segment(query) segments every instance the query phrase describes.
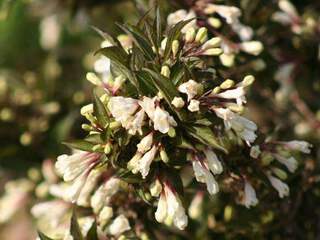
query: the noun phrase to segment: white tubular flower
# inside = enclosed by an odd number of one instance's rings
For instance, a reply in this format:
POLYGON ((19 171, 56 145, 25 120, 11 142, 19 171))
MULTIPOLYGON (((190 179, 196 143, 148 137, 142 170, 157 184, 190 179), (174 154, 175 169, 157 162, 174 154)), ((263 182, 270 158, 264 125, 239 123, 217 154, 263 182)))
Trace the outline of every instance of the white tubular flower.
POLYGON ((234 113, 228 109, 220 108, 213 108, 218 117, 223 118, 226 129, 231 129, 231 128, 244 140, 249 144, 249 143, 254 142, 257 136, 255 132, 257 129, 257 125, 253 122, 239 115, 234 113))
POLYGON ((216 13, 226 20, 226 21, 228 24, 232 24, 238 21, 238 19, 241 15, 241 12, 239 8, 233 6, 229 6, 212 4, 208 4, 204 11, 207 14, 211 14, 216 13))
POLYGON ((167 203, 167 217, 168 217, 172 219, 175 226, 181 230, 182 230, 187 226, 188 222, 188 218, 182 205, 181 201, 177 195, 177 194, 172 191, 169 187, 165 185, 164 190, 166 195, 167 203))
POLYGON ((227 90, 216 95, 216 96, 227 99, 235 99, 238 105, 243 105, 243 103, 246 103, 245 92, 243 87, 237 87, 237 88, 229 90, 227 90))
POLYGON ((165 220, 167 216, 167 203, 166 196, 164 192, 162 192, 159 199, 157 209, 155 213, 155 218, 159 223, 163 223, 165 220))
POLYGON ((143 153, 147 152, 152 146, 153 140, 153 134, 152 132, 150 133, 141 140, 139 144, 137 144, 137 146, 138 152, 143 153))
POLYGON ((188 110, 192 112, 196 112, 200 110, 199 106, 200 104, 201 103, 197 100, 192 99, 189 104, 188 106, 188 110))
POLYGON ((241 50, 247 53, 252 55, 257 56, 262 52, 264 48, 262 43, 258 41, 246 41, 248 42, 243 42, 239 44, 241 50))
POLYGON ((292 140, 294 141, 285 142, 283 143, 285 147, 291 150, 298 151, 308 154, 312 151, 311 150, 310 148, 313 146, 311 144, 305 141, 304 141, 292 140))
POLYGON ((279 154, 274 154, 275 158, 281 163, 286 166, 288 170, 292 173, 294 173, 296 170, 298 166, 298 162, 297 161, 294 157, 290 157, 288 158, 284 157, 279 154))
POLYGON ((88 177, 89 171, 85 171, 79 176, 75 179, 69 187, 66 194, 67 194, 66 197, 67 200, 73 202, 71 203, 75 203, 78 199, 81 191, 86 183, 88 177))
POLYGON ((65 154, 61 155, 57 158, 57 162, 55 163, 55 167, 58 173, 62 176, 63 176, 64 181, 71 181, 78 177, 81 174, 91 166, 95 164, 99 159, 101 155, 100 153, 93 153, 82 151, 76 151, 75 153, 71 155, 67 155, 65 154))
POLYGON ((218 159, 218 158, 214 152, 210 149, 206 149, 205 151, 204 149, 204 154, 205 154, 209 169, 211 170, 213 174, 221 174, 223 171, 223 167, 221 163, 218 159))
POLYGON ((242 200, 242 204, 249 208, 258 204, 258 199, 257 199, 255 190, 251 184, 247 181, 245 181, 244 191, 244 195, 242 200))
POLYGON ((214 178, 213 175, 206 166, 199 161, 195 160, 191 162, 193 163, 192 164, 195 176, 197 181, 202 183, 206 183, 208 192, 212 195, 217 193, 219 191, 219 187, 218 184, 214 178))
POLYGON ((145 115, 145 113, 143 109, 141 109, 141 110, 137 112, 133 118, 133 120, 128 121, 127 124, 128 133, 132 135, 135 135, 137 131, 141 136, 142 134, 142 127, 144 123, 145 115))
POLYGON ((115 97, 111 97, 108 104, 108 107, 112 115, 115 119, 116 121, 121 122, 122 126, 125 127, 128 120, 135 113, 138 108, 138 102, 136 99, 130 98, 126 98, 121 96, 117 96, 115 97))
POLYGON ((107 75, 109 75, 110 71, 111 62, 110 59, 104 56, 101 56, 95 61, 94 66, 94 71, 100 74, 107 75))
MULTIPOLYGON (((168 25, 171 26, 176 24, 179 22, 188 20, 196 17, 196 16, 195 12, 191 10, 188 13, 186 10, 182 9, 168 15, 167 20, 168 25)), ((183 28, 181 31, 181 32, 185 33, 191 28, 197 28, 196 20, 193 20, 184 27, 183 28)))
POLYGON ((173 117, 169 115, 169 113, 161 108, 160 107, 156 107, 156 109, 154 113, 154 120, 153 118, 154 125, 154 129, 164 134, 169 132, 170 127, 173 126, 177 126, 177 124, 173 117))
POLYGON ((118 236, 123 233, 131 229, 128 219, 122 214, 115 219, 114 220, 109 227, 109 233, 114 236, 118 236))
POLYGON ((290 191, 288 185, 277 178, 272 176, 271 174, 268 174, 268 178, 271 184, 278 192, 279 197, 282 198, 288 196, 290 191))
POLYGON ((97 189, 91 198, 91 205, 95 213, 98 213, 102 208, 109 200, 110 197, 117 193, 120 187, 120 184, 121 180, 117 178, 113 177, 109 179, 102 185, 97 189))
POLYGON ((155 108, 155 103, 156 97, 152 98, 146 97, 144 96, 142 100, 143 101, 139 101, 139 104, 146 113, 151 120, 155 119, 154 118, 155 108))
POLYGON ((90 172, 85 183, 80 192, 79 196, 77 200, 77 205, 86 207, 90 206, 90 200, 91 194, 93 191, 97 183, 100 176, 100 171, 96 170, 94 170, 90 172))
POLYGON ((139 161, 139 170, 143 178, 146 178, 147 174, 148 175, 150 168, 150 166, 155 157, 155 156, 157 152, 158 148, 154 145, 151 149, 151 150, 144 154, 142 158, 139 161))
POLYGON ((172 103, 175 108, 179 108, 178 109, 183 107, 185 103, 183 99, 180 97, 174 97, 174 98, 171 103, 172 103))
POLYGON ((193 80, 189 80, 189 81, 182 84, 178 87, 178 90, 179 92, 187 94, 188 98, 188 102, 189 101, 195 97, 198 93, 200 88, 201 88, 201 84, 200 84, 193 80))

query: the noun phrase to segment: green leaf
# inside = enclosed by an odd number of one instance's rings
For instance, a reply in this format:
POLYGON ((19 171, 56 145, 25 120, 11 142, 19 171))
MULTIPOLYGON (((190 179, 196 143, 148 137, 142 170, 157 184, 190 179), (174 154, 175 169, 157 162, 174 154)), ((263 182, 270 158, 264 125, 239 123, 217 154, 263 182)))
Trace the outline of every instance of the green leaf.
POLYGON ((77 240, 84 240, 84 239, 81 232, 80 227, 78 223, 75 211, 74 209, 72 215, 71 219, 70 228, 70 233, 73 238, 77 240))
POLYGON ((104 105, 101 101, 99 97, 98 97, 96 93, 94 93, 94 114, 96 117, 101 127, 105 128, 108 124, 109 123, 108 114, 106 109, 104 105))
POLYGON ((119 25, 119 27, 123 30, 129 35, 131 36, 133 41, 144 54, 147 58, 147 59, 151 61, 152 60, 155 58, 155 55, 149 42, 147 38, 142 31, 138 28, 130 24, 125 24, 127 25, 119 25))
POLYGON ((190 22, 194 20, 196 18, 193 18, 188 20, 179 22, 176 24, 169 30, 168 37, 165 50, 164 53, 164 61, 168 60, 168 59, 170 55, 172 43, 173 41, 178 39, 180 36, 182 28, 190 22))
POLYGON ((157 43, 159 47, 162 39, 162 21, 161 10, 159 6, 157 6, 156 10, 156 14, 155 23, 156 27, 157 43))
POLYGON ((151 75, 153 83, 157 88, 163 94, 166 101, 173 111, 177 114, 181 121, 182 120, 186 120, 186 114, 182 109, 178 111, 174 108, 171 103, 175 96, 179 96, 179 94, 176 88, 173 84, 169 79, 154 71, 149 69, 144 68, 143 70, 147 72, 151 75))
POLYGON ((145 192, 140 188, 135 188, 135 191, 140 198, 146 203, 149 205, 153 205, 151 203, 146 196, 145 192))
POLYGON ((75 141, 67 142, 63 142, 63 144, 71 148, 80 150, 87 151, 91 152, 93 147, 94 147, 95 144, 92 143, 84 140, 73 140, 75 141))
POLYGON ((90 27, 95 31, 104 39, 108 41, 113 45, 116 46, 121 47, 121 44, 118 39, 113 37, 109 34, 93 26, 90 27))
POLYGON ((141 86, 141 90, 143 94, 143 95, 148 96, 148 95, 152 96, 156 95, 158 91, 156 86, 153 84, 153 80, 149 73, 142 71, 138 71, 136 75, 139 82, 140 88, 141 86))
POLYGON ((220 150, 224 152, 224 153, 228 153, 228 151, 220 142, 213 133, 211 129, 209 127, 203 126, 194 126, 190 127, 186 127, 189 135, 196 139, 202 143, 206 145, 210 145, 212 147, 220 150))
POLYGON ((97 226, 96 222, 94 222, 88 232, 86 238, 86 240, 99 240, 97 233, 97 226))
POLYGON ((53 240, 53 239, 48 237, 44 234, 42 232, 38 231, 38 235, 40 239, 41 240, 53 240))

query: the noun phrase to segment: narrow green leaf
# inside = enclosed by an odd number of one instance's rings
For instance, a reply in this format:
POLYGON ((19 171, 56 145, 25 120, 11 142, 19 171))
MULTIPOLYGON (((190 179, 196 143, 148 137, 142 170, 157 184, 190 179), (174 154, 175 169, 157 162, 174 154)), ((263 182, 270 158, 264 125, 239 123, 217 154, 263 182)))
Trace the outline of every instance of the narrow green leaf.
POLYGON ((106 109, 104 105, 101 101, 99 97, 98 97, 96 93, 94 93, 94 114, 96 117, 101 127, 105 128, 108 124, 109 123, 108 114, 106 109))
POLYGON ((48 237, 44 234, 42 232, 38 231, 38 235, 40 239, 41 240, 53 240, 53 239, 48 237))
POLYGON ((96 222, 94 222, 88 232, 86 238, 86 240, 99 240, 97 233, 97 226, 96 222))
POLYGON ((72 215, 71 219, 70 228, 70 233, 73 238, 77 240, 84 240, 84 239, 81 232, 80 227, 78 223, 75 211, 74 209, 72 215))
POLYGON ((143 71, 140 71, 136 73, 139 84, 141 88, 141 90, 145 96, 151 95, 152 96, 156 95, 158 91, 156 86, 153 83, 152 77, 147 73, 143 71))
POLYGON ((71 148, 80 150, 87 151, 91 152, 93 147, 95 144, 92 143, 84 140, 73 140, 75 141, 67 142, 63 142, 63 144, 71 148))
POLYGON ((121 47, 121 44, 118 39, 113 37, 109 34, 93 26, 90 27, 95 31, 104 39, 108 41, 113 45, 116 46, 121 47))
POLYGON ((204 144, 209 145, 224 152, 224 153, 228 153, 228 151, 220 142, 213 133, 211 129, 209 127, 203 126, 194 126, 190 127, 187 127, 188 133, 191 136, 199 141, 204 144))
POLYGON ((165 61, 169 58, 171 50, 171 46, 173 41, 178 39, 180 37, 181 31, 184 26, 190 22, 194 20, 194 18, 188 20, 179 22, 176 24, 169 30, 167 44, 166 42, 166 47, 164 53, 164 61, 165 61))

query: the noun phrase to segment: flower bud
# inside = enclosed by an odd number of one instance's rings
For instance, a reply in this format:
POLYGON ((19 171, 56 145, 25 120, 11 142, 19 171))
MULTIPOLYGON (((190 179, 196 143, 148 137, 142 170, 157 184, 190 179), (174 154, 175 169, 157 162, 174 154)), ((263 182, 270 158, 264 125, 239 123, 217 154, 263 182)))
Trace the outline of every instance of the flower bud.
POLYGON ((162 75, 168 78, 170 77, 170 68, 169 67, 165 65, 166 66, 162 66, 161 71, 161 75, 162 75))
POLYGON ((206 41, 207 37, 207 28, 203 27, 201 27, 198 31, 195 38, 195 42, 202 43, 204 43, 206 41))
POLYGON ((164 51, 166 47, 167 42, 167 38, 164 38, 161 42, 161 50, 163 50, 164 51))
POLYGON ((179 44, 180 45, 178 40, 174 40, 172 43, 172 51, 174 58, 178 52, 179 48, 179 44))
POLYGON ((210 48, 212 49, 208 49, 203 52, 202 55, 215 56, 217 56, 223 53, 223 50, 220 48, 210 48))
POLYGON ((279 178, 282 180, 286 180, 287 178, 287 173, 281 169, 279 168, 272 168, 272 172, 279 178))
POLYGON ((86 79, 93 84, 98 86, 101 85, 101 81, 98 76, 94 73, 92 72, 88 72, 86 75, 86 79))
POLYGON ((168 133, 169 137, 174 138, 176 136, 176 132, 174 128, 172 127, 170 127, 168 133))
POLYGON ((188 43, 190 43, 194 41, 195 40, 196 32, 194 28, 192 27, 188 28, 188 29, 185 35, 185 41, 188 43))
POLYGON ((153 197, 158 197, 162 191, 162 186, 159 180, 160 179, 157 179, 153 182, 152 183, 150 187, 150 192, 153 197))
POLYGON ((241 105, 240 105, 233 103, 229 103, 227 104, 226 104, 228 108, 229 109, 234 112, 241 113, 244 111, 244 107, 241 105))
POLYGON ((228 54, 224 53, 220 55, 219 58, 222 64, 227 67, 230 67, 234 65, 235 55, 233 54, 228 54))
POLYGON ((99 222, 101 227, 104 227, 109 221, 112 218, 113 214, 113 209, 111 207, 107 206, 105 206, 101 211, 98 218, 99 222))
POLYGON ((160 157, 162 161, 166 163, 169 162, 169 159, 167 154, 165 150, 166 149, 161 149, 160 153, 160 157))
POLYGON ((204 43, 202 47, 202 49, 216 48, 217 47, 221 44, 221 38, 219 37, 216 37, 212 38, 204 43))
POLYGON ((212 91, 213 94, 218 94, 221 90, 221 88, 219 87, 215 87, 212 91))
POLYGON ((183 107, 185 103, 183 99, 180 97, 174 97, 173 101, 171 102, 175 108, 179 108, 178 109, 183 107))
POLYGON ((228 89, 234 86, 235 84, 236 83, 232 80, 230 79, 225 80, 221 85, 220 83, 220 88, 223 89, 228 89))
POLYGON ((243 80, 243 82, 242 82, 244 87, 246 87, 252 85, 255 80, 255 77, 251 75, 247 75, 243 80))
POLYGON ((209 17, 207 21, 208 23, 208 24, 214 28, 216 28, 216 29, 221 27, 222 23, 221 23, 220 19, 214 17, 210 17, 210 19, 209 17))
POLYGON ((247 53, 255 56, 259 55, 262 51, 263 50, 263 46, 261 42, 257 41, 247 41, 249 42, 244 42, 240 44, 240 48, 245 52, 247 52, 247 53))
POLYGON ((82 123, 81 128, 86 131, 91 131, 95 129, 91 126, 92 125, 87 124, 83 124, 82 123))
POLYGON ((108 155, 109 154, 111 153, 112 148, 112 144, 108 142, 105 146, 104 149, 104 153, 108 155))

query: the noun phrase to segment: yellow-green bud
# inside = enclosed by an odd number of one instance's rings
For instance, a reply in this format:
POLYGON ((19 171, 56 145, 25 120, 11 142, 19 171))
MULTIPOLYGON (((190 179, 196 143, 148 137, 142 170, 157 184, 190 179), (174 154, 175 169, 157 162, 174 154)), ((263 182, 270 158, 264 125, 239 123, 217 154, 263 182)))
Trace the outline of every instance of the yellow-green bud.
POLYGON ((160 153, 160 157, 163 162, 167 163, 169 160, 168 156, 165 150, 163 149, 161 149, 160 153))
POLYGON ((218 86, 219 87, 215 87, 212 91, 213 94, 218 94, 221 90, 222 89, 218 86))
POLYGON ((279 178, 282 180, 286 180, 287 178, 288 177, 286 172, 279 168, 272 168, 272 172, 279 178))
POLYGON ((170 76, 170 72, 171 74, 170 69, 169 67, 165 65, 166 66, 162 66, 161 70, 161 74, 166 77, 169 78, 170 76))
POLYGON ((262 162, 262 163, 264 166, 268 166, 273 160, 274 159, 272 155, 268 153, 263 153, 261 158, 262 162))
POLYGON ((201 27, 198 31, 195 38, 195 41, 200 43, 204 43, 207 39, 207 28, 203 27, 201 27))
POLYGON ((225 80, 220 86, 221 89, 228 89, 234 86, 235 84, 235 82, 233 80, 229 79, 225 80))
POLYGON ((176 132, 174 128, 172 127, 170 127, 168 133, 169 137, 174 138, 176 136, 176 132))
POLYGON ((204 43, 202 47, 202 49, 216 48, 217 47, 221 44, 221 38, 219 37, 216 37, 212 38, 204 43))
POLYGON ((196 32, 194 28, 192 27, 188 28, 188 29, 185 35, 185 41, 188 43, 190 43, 194 41, 195 40, 196 32))
POLYGON ((108 153, 109 155, 112 149, 112 144, 111 143, 107 143, 104 148, 104 153, 108 155, 108 153))
POLYGON ((233 210, 232 206, 228 205, 227 205, 224 210, 224 219, 227 223, 228 222, 232 219, 233 214, 233 210))
POLYGON ((98 76, 94 73, 92 72, 88 72, 86 75, 86 79, 90 82, 95 85, 99 85, 97 86, 101 85, 101 81, 98 76))
POLYGON ((162 186, 159 180, 157 178, 150 186, 150 192, 153 197, 158 197, 162 191, 162 186))
POLYGON ((174 40, 172 43, 172 51, 174 58, 178 52, 179 48, 180 45, 178 40, 174 40))
POLYGON ((203 52, 202 55, 215 56, 217 56, 223 53, 223 50, 220 48, 210 48, 212 49, 208 49, 203 52))
POLYGON ((95 144, 92 148, 93 151, 103 150, 104 148, 101 144, 97 144, 96 146, 95 144))
POLYGON ((224 66, 229 67, 233 66, 235 61, 235 55, 233 54, 228 54, 224 53, 220 55, 219 58, 221 62, 224 66))
POLYGON ((222 24, 220 20, 220 19, 212 17, 209 17, 207 21, 209 25, 215 28, 220 28, 222 24))
POLYGON ((116 121, 114 121, 109 124, 109 128, 113 130, 121 127, 121 123, 116 121))
POLYGON ((234 112, 241 113, 243 113, 244 109, 244 107, 240 105, 234 103, 230 103, 228 104, 227 105, 228 109, 229 109, 234 112))
POLYGON ((243 86, 246 87, 252 85, 255 80, 255 77, 252 75, 247 75, 243 80, 243 86))

